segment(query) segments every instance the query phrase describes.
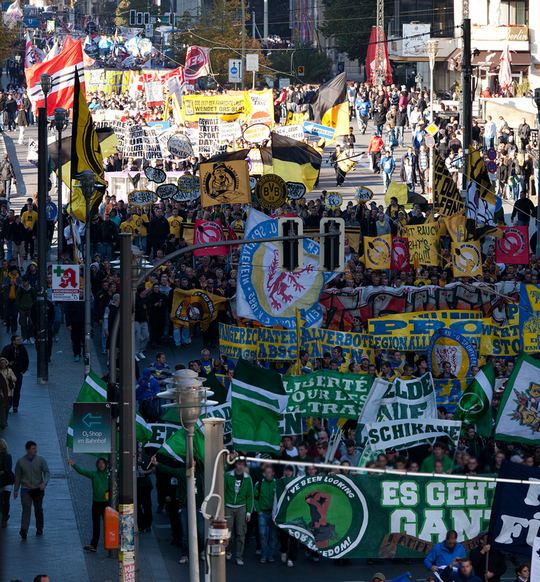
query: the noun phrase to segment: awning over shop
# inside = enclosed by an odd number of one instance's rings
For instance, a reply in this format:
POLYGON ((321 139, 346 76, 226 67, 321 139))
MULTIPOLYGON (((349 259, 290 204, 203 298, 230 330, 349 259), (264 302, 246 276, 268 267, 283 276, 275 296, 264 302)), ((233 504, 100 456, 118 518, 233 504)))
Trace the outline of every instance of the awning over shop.
MULTIPOLYGON (((492 69, 497 70, 499 66, 502 51, 473 50, 472 59, 472 66, 490 70, 492 69)), ((513 70, 517 72, 524 70, 531 65, 531 56, 529 52, 525 51, 511 51, 511 65, 513 70)), ((447 60, 448 64, 448 70, 453 71, 461 70, 462 49, 456 48, 449 56, 447 60)))

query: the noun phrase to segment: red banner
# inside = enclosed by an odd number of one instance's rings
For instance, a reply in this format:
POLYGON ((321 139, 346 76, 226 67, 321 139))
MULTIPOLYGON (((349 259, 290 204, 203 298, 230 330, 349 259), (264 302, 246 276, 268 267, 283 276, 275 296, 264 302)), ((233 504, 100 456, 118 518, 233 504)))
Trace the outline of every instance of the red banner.
POLYGON ((391 265, 391 270, 396 271, 402 271, 406 272, 411 270, 409 255, 409 246, 407 238, 393 237, 392 242, 391 265))
MULTIPOLYGON (((378 84, 377 79, 378 75, 377 64, 377 27, 373 25, 367 49, 366 58, 366 76, 367 82, 374 86, 378 84)), ((388 53, 386 37, 383 30, 381 31, 381 35, 383 47, 383 62, 379 64, 379 68, 382 72, 384 78, 383 85, 391 85, 393 81, 388 53)))
POLYGON ((513 264, 528 264, 529 260, 529 238, 527 226, 509 226, 500 228, 503 233, 502 238, 496 239, 496 260, 498 263, 513 264))
POLYGON ((84 68, 82 44, 80 40, 76 41, 66 39, 63 49, 56 57, 25 70, 29 97, 36 109, 45 106, 43 93, 41 87, 41 74, 47 74, 51 76, 51 90, 47 97, 47 115, 53 115, 56 108, 73 109, 75 73, 78 73, 81 89, 85 91, 84 78, 84 68))
POLYGON ((209 53, 210 48, 201 47, 196 45, 188 47, 186 55, 184 74, 185 76, 185 80, 191 82, 203 76, 207 76, 210 72, 209 53))
MULTIPOLYGON (((194 245, 216 242, 225 240, 223 229, 220 220, 212 221, 196 220, 194 226, 194 245)), ((229 247, 220 246, 216 247, 210 247, 193 251, 194 256, 222 256, 227 255, 229 251, 229 247)))

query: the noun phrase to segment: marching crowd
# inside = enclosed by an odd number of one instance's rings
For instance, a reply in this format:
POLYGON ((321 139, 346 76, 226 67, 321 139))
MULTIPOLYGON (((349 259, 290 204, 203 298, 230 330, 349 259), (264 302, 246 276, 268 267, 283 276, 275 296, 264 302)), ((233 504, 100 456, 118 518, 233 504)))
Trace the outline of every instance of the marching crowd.
MULTIPOLYGON (((106 194, 90 226, 92 245, 91 275, 94 340, 105 355, 114 317, 119 308, 121 279, 112 264, 121 231, 133 234, 135 243, 154 261, 187 244, 195 220, 220 220, 226 237, 234 238, 244 231, 249 207, 233 204, 204 210, 198 201, 183 203, 164 200, 147 207, 134 206, 106 194)), ((170 319, 174 290, 200 289, 231 300, 236 294, 240 250, 233 250, 228 256, 183 257, 166 263, 137 290, 135 305, 136 360, 143 363, 150 349, 158 353, 150 371, 170 372, 163 350, 168 345, 179 348, 201 335, 203 346, 201 357, 186 364, 203 375, 216 374, 228 383, 234 374, 234 363, 226 358, 212 358, 210 349, 219 346, 218 323, 238 323, 232 302, 227 301, 214 322, 203 331, 196 325, 179 328, 170 319)), ((0 355, 0 432, 7 426, 9 415, 18 413, 23 376, 29 366, 26 346, 34 343, 36 325, 37 275, 35 252, 37 207, 31 198, 19 214, 0 205, 0 315, 12 338, 0 355)), ((363 260, 363 237, 390 234, 401 235, 405 226, 435 222, 431 206, 419 203, 408 209, 393 197, 388 205, 371 202, 349 202, 344 209, 326 208, 324 190, 319 198, 292 202, 279 211, 301 217, 306 228, 318 228, 321 217, 343 217, 347 226, 360 228, 357 246, 347 239, 345 251, 346 269, 327 285, 341 290, 361 287, 447 285, 454 281, 449 236, 442 235, 440 267, 415 267, 397 272, 367 269, 363 260)), ((425 126, 430 122, 426 92, 393 86, 375 91, 362 84, 350 85, 348 96, 351 112, 363 134, 372 122, 375 133, 368 148, 373 172, 382 172, 386 188, 400 167, 400 181, 425 194, 429 172, 425 126), (398 164, 393 157, 396 150, 407 147, 398 164)), ((312 477, 320 472, 314 465, 298 470, 292 465, 250 464, 238 459, 225 475, 225 510, 233 536, 226 557, 243 566, 246 543, 253 540, 261 564, 279 560, 292 568, 303 553, 297 541, 277 528, 272 521, 274 492, 303 471, 312 477)), ((366 467, 470 475, 497 472, 504 460, 540 467, 540 447, 519 446, 478 437, 474 426, 467 426, 456 450, 450 450, 445 441, 404 451, 388 450, 367 463, 366 467)), ((496 147, 498 157, 497 192, 515 201, 511 221, 527 227, 537 211, 529 196, 535 195, 530 127, 524 122, 514 135, 502 117, 497 124, 488 118, 482 126, 475 121, 473 140, 484 149, 496 147)), ((155 483, 158 512, 165 511, 170 521, 171 543, 180 547, 180 563, 186 563, 188 550, 185 469, 141 451, 138 478, 138 524, 140 533, 152 528, 153 503, 152 492, 155 483)), ((23 509, 20 537, 26 540, 32 505, 35 511, 37 535, 43 534, 42 500, 49 476, 46 460, 37 455, 37 444, 29 440, 25 454, 14 466, 5 441, 0 439, 0 496, 3 528, 8 526, 10 499, 20 492, 23 509)), ((284 437, 278 459, 314 463, 335 463, 334 473, 348 474, 348 467, 357 465, 360 457, 355 423, 347 422, 338 451, 328 453, 332 429, 325 418, 312 418, 304 434, 284 437)), ((506 570, 506 558, 488 547, 486 538, 468 555, 451 530, 443 543, 435 545, 424 561, 427 570, 452 564, 442 579, 456 582, 499 581, 506 570)), ((300 374, 322 369, 379 376, 387 380, 418 377, 429 369, 425 355, 381 350, 374 361, 348 362, 338 347, 315 360, 308 352, 300 351, 300 374)), ((439 127, 437 146, 451 176, 460 181, 461 134, 456 107, 442 104, 435 114, 439 127)), ((537 284, 540 276, 540 258, 532 254, 528 265, 516 266, 496 263, 494 238, 486 237, 483 242, 483 282, 520 281, 537 284)), ((48 300, 49 353, 63 321, 70 330, 74 361, 81 360, 84 314, 80 303, 62 305, 48 300)), ((92 538, 85 549, 93 553, 98 547, 101 516, 107 503, 107 461, 98 458, 94 471, 71 462, 75 471, 92 481, 92 538)), ((285 119, 288 113, 308 111, 314 87, 302 86, 276 93, 276 116, 285 119)), ((75 259, 84 243, 83 226, 70 221, 66 213, 64 236, 65 262, 75 259)), ((92 95, 90 110, 132 108, 130 97, 92 95)), ((15 174, 8 159, 0 164, 0 176, 7 198, 15 174)), ((513 358, 493 359, 498 378, 508 378, 513 368, 513 358)), ((150 422, 160 417, 156 405, 140 398, 139 412, 150 422)), ((127 168, 141 169, 138 162, 113 157, 106 162, 111 170, 127 168)), ((163 115, 159 107, 136 114, 134 122, 156 120, 163 115)), ((516 564, 516 582, 529 582, 528 565, 516 564)), ((355 151, 354 131, 341 146, 350 153, 355 151)), ((367 323, 356 318, 350 331, 364 331, 367 323)), ((181 169, 197 172, 199 160, 193 159, 181 169)), ((440 406, 439 418, 452 419, 452 413, 440 406)), ((500 398, 496 393, 492 405, 493 416, 497 414, 500 398)), ((306 559, 319 561, 318 553, 306 551, 306 559)), ((386 582, 384 573, 374 575, 373 582, 386 582)), ((51 199, 51 238, 55 220, 51 199)), ((197 480, 202 480, 202 468, 198 467, 197 480)))

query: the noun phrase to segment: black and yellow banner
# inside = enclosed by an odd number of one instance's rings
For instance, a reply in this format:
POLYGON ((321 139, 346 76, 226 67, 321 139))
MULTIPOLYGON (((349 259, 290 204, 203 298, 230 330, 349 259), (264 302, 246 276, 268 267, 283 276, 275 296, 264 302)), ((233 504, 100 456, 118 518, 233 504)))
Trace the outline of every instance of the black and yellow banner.
POLYGON ((335 136, 346 135, 349 133, 349 125, 350 121, 347 94, 346 73, 341 73, 328 82, 320 86, 312 106, 315 122, 331 128, 335 129, 335 136))
POLYGON ((286 182, 300 182, 304 184, 308 192, 312 191, 318 179, 323 157, 312 147, 304 143, 282 135, 272 132, 271 137, 272 172, 278 175, 286 182))

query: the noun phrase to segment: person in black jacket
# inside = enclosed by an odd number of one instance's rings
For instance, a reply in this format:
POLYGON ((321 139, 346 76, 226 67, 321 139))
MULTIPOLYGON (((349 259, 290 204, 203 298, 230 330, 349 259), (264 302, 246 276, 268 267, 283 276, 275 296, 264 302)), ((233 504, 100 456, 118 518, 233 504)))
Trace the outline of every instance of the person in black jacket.
POLYGON ((109 214, 105 214, 103 221, 99 223, 97 237, 98 242, 99 240, 98 250, 103 260, 111 260, 112 258, 113 246, 115 245, 118 238, 118 230, 115 223, 110 220, 109 214))
POLYGON ((12 405, 13 413, 18 413, 22 386, 23 376, 29 368, 29 360, 28 353, 22 342, 21 336, 17 335, 11 335, 11 343, 4 347, 0 355, 8 360, 10 366, 16 377, 16 382, 14 388, 12 405))
POLYGON ((80 360, 84 336, 84 301, 73 301, 71 302, 65 302, 64 307, 66 327, 70 330, 73 354, 73 358, 75 362, 81 361, 80 360))
POLYGON ((150 221, 148 225, 148 232, 147 241, 148 247, 147 251, 150 256, 155 256, 157 250, 161 249, 165 242, 170 231, 169 223, 163 215, 161 208, 156 208, 154 217, 150 221))
POLYGON ((470 551, 470 557, 474 570, 475 574, 484 580, 489 580, 489 582, 500 582, 507 568, 504 556, 499 550, 492 549, 488 541, 488 536, 485 534, 479 538, 480 545, 470 551))
POLYGON ((2 528, 6 528, 9 517, 11 489, 14 482, 14 475, 12 467, 12 457, 9 453, 7 444, 4 439, 0 439, 0 513, 2 514, 1 525, 2 528))
POLYGON ((519 199, 515 202, 511 217, 512 222, 517 216, 517 226, 529 226, 530 218, 533 216, 535 216, 536 208, 532 201, 528 198, 526 192, 522 191, 519 199))

